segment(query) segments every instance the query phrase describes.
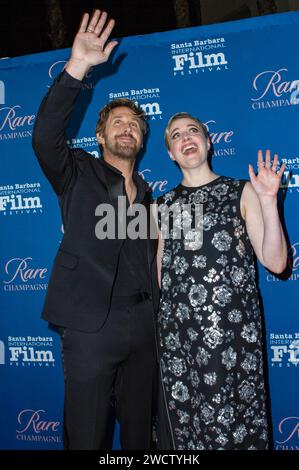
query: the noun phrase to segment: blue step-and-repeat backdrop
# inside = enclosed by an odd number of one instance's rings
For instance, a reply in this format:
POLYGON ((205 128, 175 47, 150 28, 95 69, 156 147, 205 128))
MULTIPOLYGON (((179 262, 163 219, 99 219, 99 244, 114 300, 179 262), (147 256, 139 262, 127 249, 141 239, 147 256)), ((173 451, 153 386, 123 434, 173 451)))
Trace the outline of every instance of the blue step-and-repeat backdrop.
MULTIPOLYGON (((163 135, 168 118, 175 112, 187 111, 197 116, 206 123, 214 146, 213 168, 218 174, 246 178, 248 163, 256 164, 258 149, 272 149, 287 165, 282 184, 283 213, 288 231, 293 273, 283 281, 260 267, 259 280, 264 309, 275 450, 299 449, 299 327, 298 304, 299 266, 299 223, 297 210, 299 199, 299 65, 298 56, 299 34, 299 13, 286 13, 239 21, 122 39, 112 59, 108 64, 93 69, 86 78, 69 131, 69 146, 83 148, 98 158, 99 154, 94 130, 99 108, 115 97, 126 97, 136 101, 147 111, 151 133, 138 169, 158 196, 178 183, 181 176, 164 148, 163 135)), ((39 318, 53 260, 63 234, 63 230, 57 201, 35 158, 31 145, 32 130, 39 104, 55 77, 63 68, 70 54, 70 49, 0 60, 0 197, 1 243, 0 382, 1 406, 0 449, 62 449, 63 380, 59 337, 39 318)))

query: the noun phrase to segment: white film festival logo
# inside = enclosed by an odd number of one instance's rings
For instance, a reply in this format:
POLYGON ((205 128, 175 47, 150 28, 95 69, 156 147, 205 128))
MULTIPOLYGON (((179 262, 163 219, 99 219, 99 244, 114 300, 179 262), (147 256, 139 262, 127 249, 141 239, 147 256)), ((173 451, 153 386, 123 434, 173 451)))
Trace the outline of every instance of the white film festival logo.
POLYGON ((41 201, 39 196, 29 197, 24 197, 20 194, 17 195, 13 194, 8 195, 0 197, 0 212, 5 212, 9 211, 10 213, 14 212, 15 213, 19 211, 35 211, 38 209, 42 209, 41 201))
POLYGON ((174 72, 182 72, 186 68, 191 71, 198 69, 202 69, 209 68, 207 69, 218 68, 224 65, 228 64, 224 53, 223 52, 208 54, 204 54, 201 52, 191 52, 189 53, 181 54, 172 56, 175 63, 174 66, 174 72))
POLYGON ((26 182, 24 183, 16 183, 1 185, 0 188, 0 214, 4 216, 11 216, 23 214, 39 214, 43 212, 43 206, 41 202, 41 182, 26 182))
POLYGON ((273 353, 271 361, 274 366, 274 364, 281 365, 284 359, 289 365, 291 364, 297 367, 299 363, 299 340, 295 340, 287 344, 269 346, 273 353))
POLYGON ((160 117, 162 114, 162 110, 161 112, 160 106, 158 102, 147 103, 143 104, 142 103, 138 103, 138 101, 135 101, 135 104, 140 106, 148 117, 152 119, 157 116, 158 117, 160 117))
POLYGON ((4 216, 11 216, 23 214, 38 214, 42 213, 43 206, 41 202, 41 182, 26 182, 24 183, 16 183, 0 185, 0 214, 4 216))
POLYGON ((9 335, 7 339, 7 348, 6 346, 7 353, 6 362, 10 367, 23 368, 34 368, 39 369, 43 367, 47 368, 51 367, 55 367, 54 346, 54 338, 51 336, 33 336, 29 335, 25 336, 13 336, 9 335))
POLYGON ((211 38, 200 40, 195 39, 183 42, 171 44, 171 50, 172 58, 174 62, 173 71, 174 76, 184 76, 186 71, 188 75, 189 75, 207 72, 220 71, 218 70, 228 69, 228 62, 224 53, 223 50, 226 46, 226 42, 224 37, 220 37, 216 38, 211 38))
POLYGON ((20 346, 9 346, 10 356, 10 361, 11 365, 18 365, 20 364, 25 365, 38 364, 36 363, 47 365, 54 365, 55 359, 51 350, 38 350, 34 347, 20 346))
POLYGON ((124 98, 131 100, 144 111, 147 116, 149 120, 153 121, 157 119, 161 120, 163 115, 159 101, 161 97, 160 94, 160 90, 159 86, 154 88, 147 88, 137 89, 123 90, 115 92, 110 92, 108 96, 110 101, 115 99, 124 98))
POLYGON ((286 190, 290 193, 294 193, 297 194, 299 191, 299 176, 298 172, 299 164, 299 157, 282 157, 280 164, 285 163, 286 167, 281 182, 280 186, 285 192, 286 190))

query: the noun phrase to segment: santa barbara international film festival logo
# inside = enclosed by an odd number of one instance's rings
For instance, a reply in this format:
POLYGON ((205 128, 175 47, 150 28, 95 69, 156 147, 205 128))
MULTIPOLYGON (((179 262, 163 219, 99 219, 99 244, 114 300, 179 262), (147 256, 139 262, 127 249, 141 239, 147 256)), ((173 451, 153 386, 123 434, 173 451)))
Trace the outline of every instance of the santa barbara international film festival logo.
POLYGON ((17 413, 16 440, 31 443, 33 443, 32 448, 36 449, 36 443, 43 444, 62 444, 62 424, 60 420, 51 418, 49 417, 44 409, 33 409, 29 408, 27 409, 23 409, 17 413))
POLYGON ((299 363, 299 332, 282 332, 278 333, 271 332, 268 339, 269 343, 270 355, 271 359, 270 363, 272 368, 290 368, 297 367, 299 363))
POLYGON ((228 68, 228 62, 224 52, 226 45, 225 38, 221 37, 216 38, 198 39, 189 40, 184 42, 170 44, 170 48, 173 61, 173 76, 181 76, 218 71, 227 70, 228 68))
POLYGON ((280 163, 285 163, 286 167, 282 178, 280 188, 285 191, 288 191, 288 193, 297 194, 299 193, 299 156, 289 156, 287 157, 282 157, 280 163))
POLYGON ((277 437, 275 440, 275 450, 299 450, 299 418, 298 414, 295 416, 288 416, 281 419, 278 424, 276 434, 277 432, 277 437))
POLYGON ((265 70, 258 73, 254 78, 252 82, 252 86, 254 91, 251 100, 251 106, 253 110, 258 111, 267 109, 298 105, 299 103, 299 80, 289 76, 288 68, 281 68, 276 70, 265 70))
POLYGON ((145 113, 150 121, 162 120, 162 112, 160 104, 161 92, 159 87, 154 87, 146 87, 139 89, 122 90, 114 92, 110 92, 108 96, 109 101, 116 99, 123 98, 130 99, 142 108, 145 113))
POLYGON ((43 206, 41 200, 41 182, 21 182, 19 183, 0 185, 0 215, 6 216, 25 215, 32 214, 37 215, 43 213, 43 206))
POLYGON ((54 368, 56 363, 55 354, 56 352, 54 340, 53 336, 41 336, 43 335, 35 336, 31 335, 17 336, 9 335, 5 341, 3 340, 0 341, 0 364, 3 366, 17 368, 29 368, 33 369, 48 368, 54 368))
POLYGON ((5 293, 23 292, 42 291, 46 291, 48 285, 47 284, 46 280, 48 273, 48 269, 44 267, 36 267, 31 257, 15 257, 7 260, 4 264, 4 277, 2 286, 5 293))
POLYGON ((73 137, 67 140, 67 143, 70 148, 74 149, 78 148, 83 149, 94 157, 96 158, 100 158, 99 147, 98 140, 97 142, 96 136, 83 136, 81 137, 73 137))

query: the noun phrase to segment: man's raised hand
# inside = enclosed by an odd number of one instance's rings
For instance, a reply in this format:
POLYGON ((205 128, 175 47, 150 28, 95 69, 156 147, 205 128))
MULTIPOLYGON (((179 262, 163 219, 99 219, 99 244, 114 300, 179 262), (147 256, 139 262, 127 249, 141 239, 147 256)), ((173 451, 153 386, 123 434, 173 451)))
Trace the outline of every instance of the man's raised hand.
POLYGON ((71 57, 66 67, 67 72, 75 78, 82 80, 84 76, 91 67, 104 63, 108 60, 112 51, 118 43, 115 41, 111 41, 107 42, 115 24, 115 20, 111 19, 107 22, 107 13, 96 9, 90 19, 88 13, 84 13, 80 26, 73 43, 71 57))

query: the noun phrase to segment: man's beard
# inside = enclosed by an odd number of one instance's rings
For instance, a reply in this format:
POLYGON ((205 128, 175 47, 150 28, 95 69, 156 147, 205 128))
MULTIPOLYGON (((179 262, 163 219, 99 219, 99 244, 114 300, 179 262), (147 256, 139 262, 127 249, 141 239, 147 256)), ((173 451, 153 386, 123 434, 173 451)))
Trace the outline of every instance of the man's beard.
POLYGON ((140 149, 137 144, 136 140, 131 136, 126 136, 132 139, 130 143, 123 142, 118 139, 122 136, 116 136, 112 139, 109 139, 105 134, 105 146, 108 151, 115 156, 121 159, 126 160, 135 160, 136 156, 140 149))

